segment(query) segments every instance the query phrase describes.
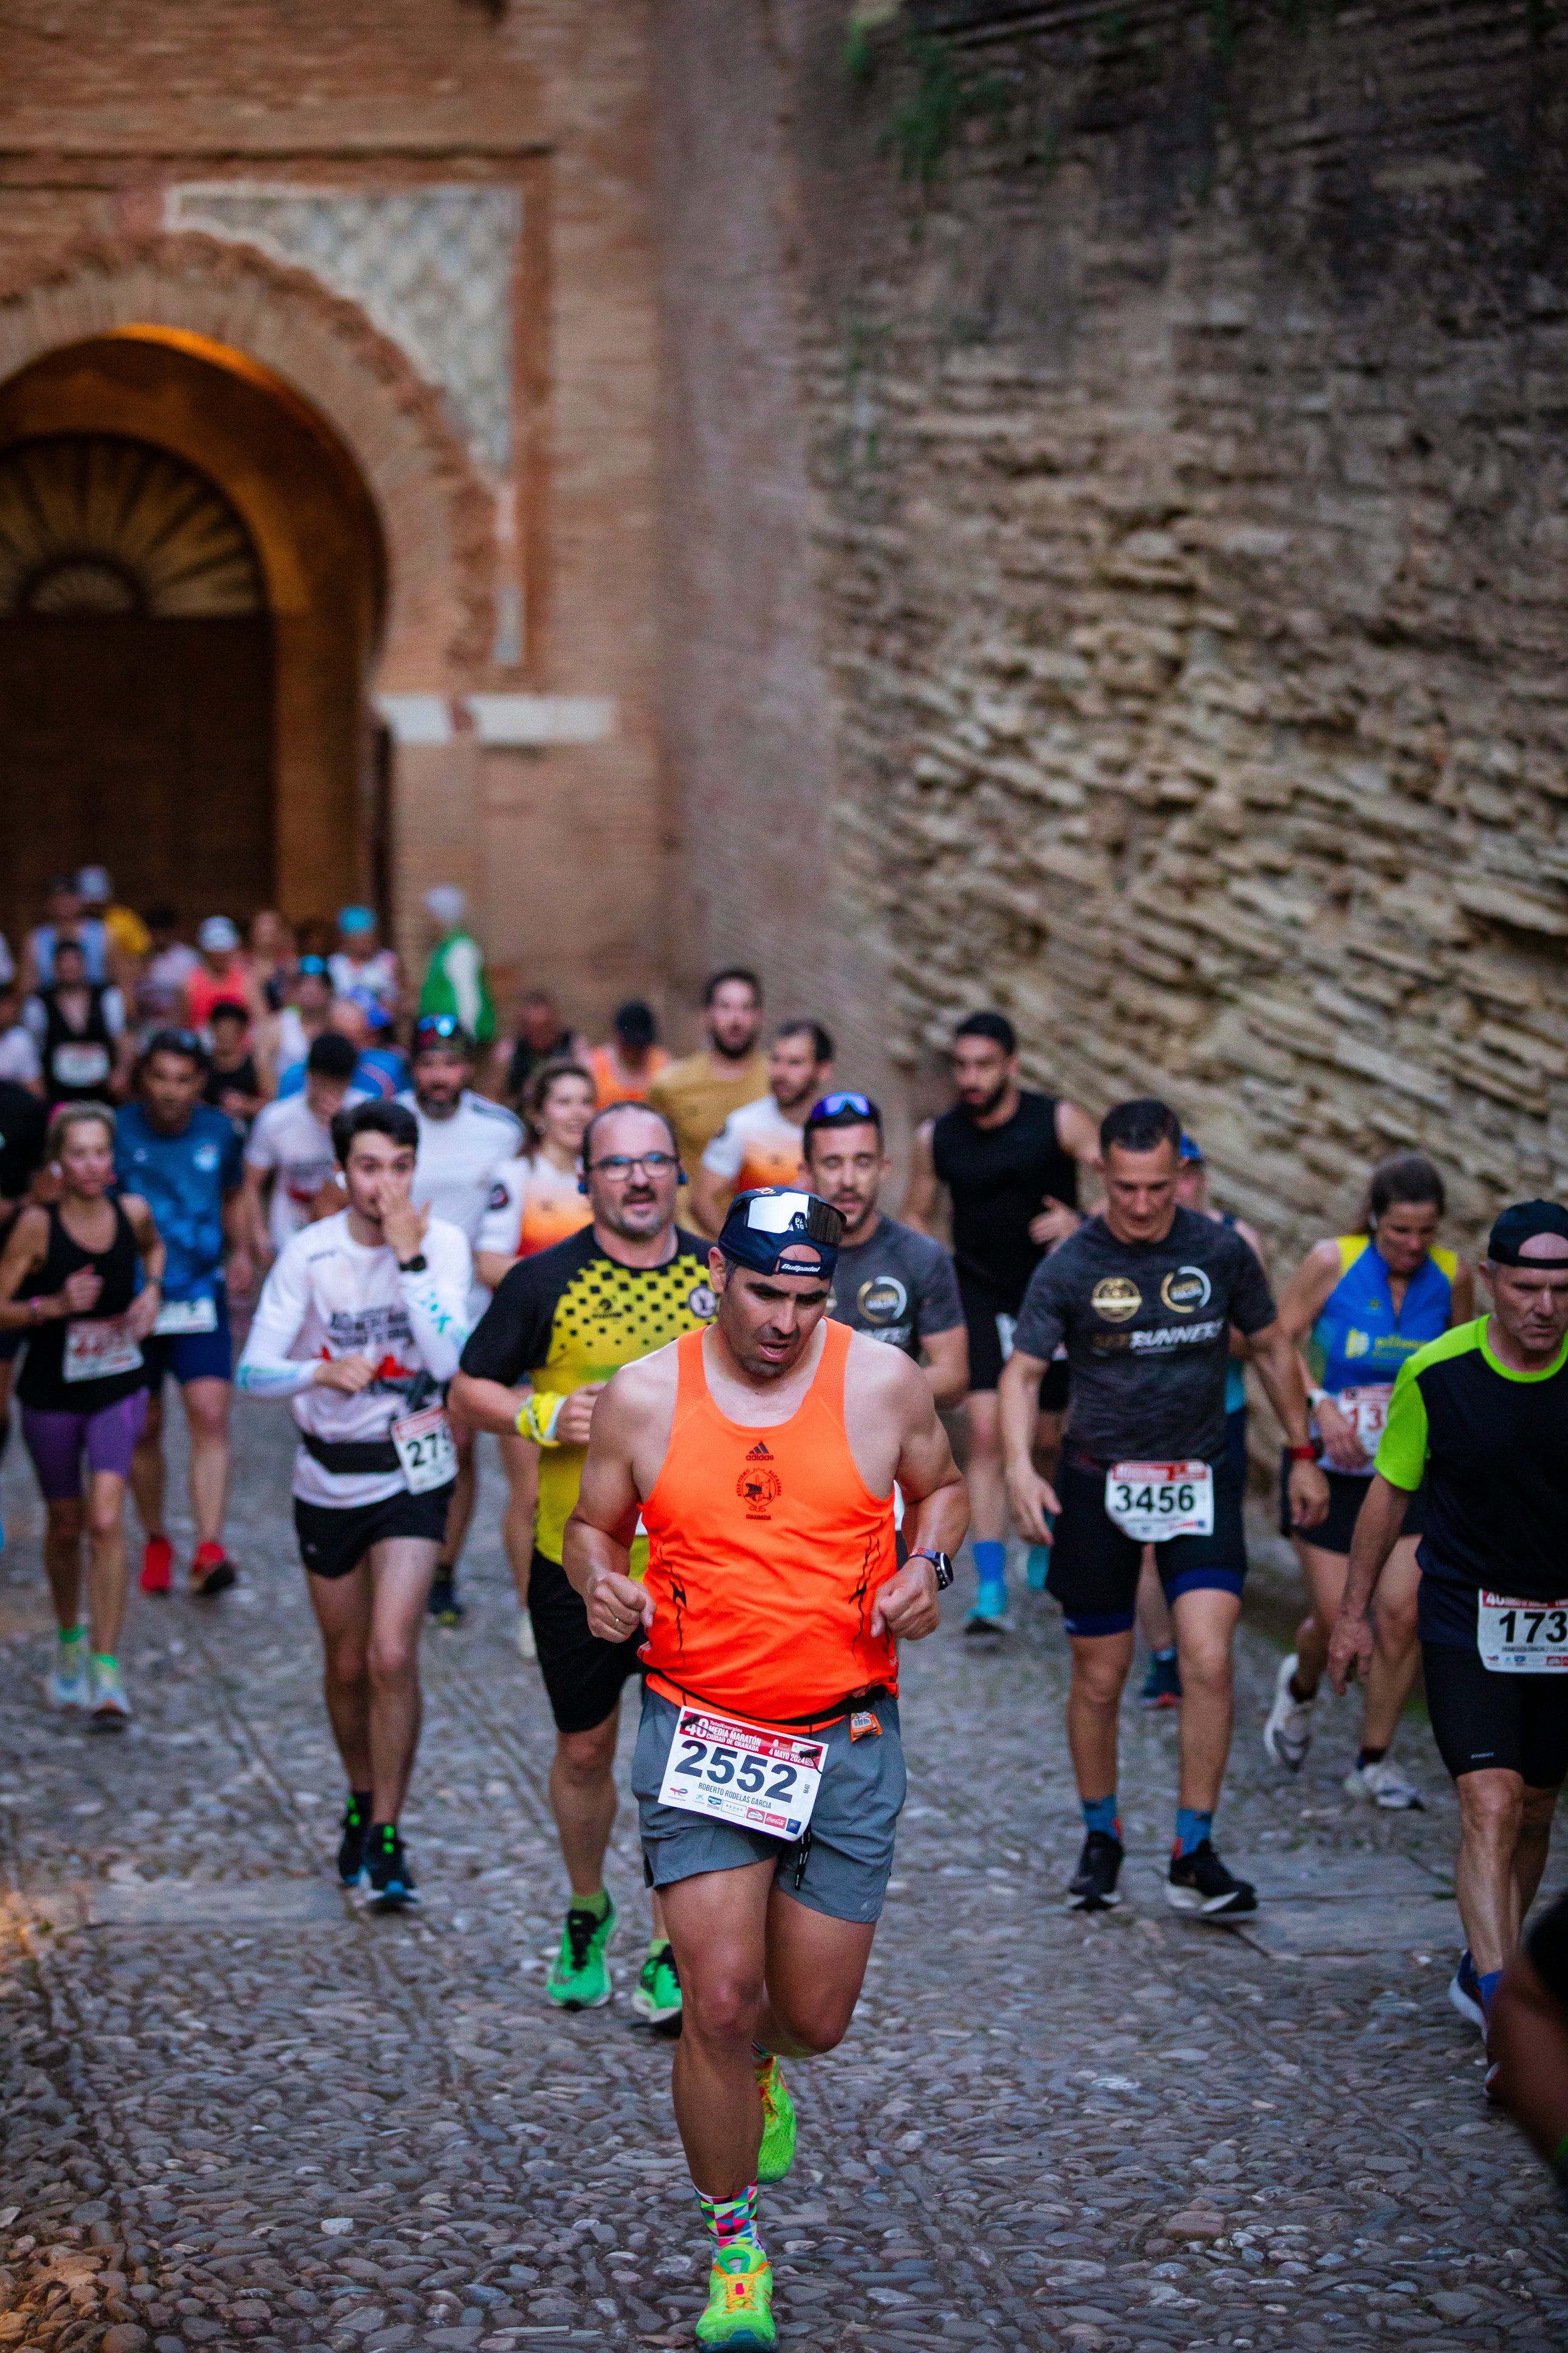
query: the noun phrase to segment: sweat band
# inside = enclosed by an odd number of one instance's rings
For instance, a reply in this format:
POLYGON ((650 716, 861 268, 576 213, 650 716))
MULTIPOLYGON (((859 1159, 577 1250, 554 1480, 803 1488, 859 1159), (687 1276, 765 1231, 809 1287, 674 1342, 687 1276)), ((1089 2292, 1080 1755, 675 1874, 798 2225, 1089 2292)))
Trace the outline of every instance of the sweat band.
POLYGON ((542 1398, 538 1392, 532 1392, 517 1415, 515 1427, 519 1434, 543 1447, 551 1447, 563 1443, 552 1434, 565 1399, 562 1393, 551 1393, 542 1398))

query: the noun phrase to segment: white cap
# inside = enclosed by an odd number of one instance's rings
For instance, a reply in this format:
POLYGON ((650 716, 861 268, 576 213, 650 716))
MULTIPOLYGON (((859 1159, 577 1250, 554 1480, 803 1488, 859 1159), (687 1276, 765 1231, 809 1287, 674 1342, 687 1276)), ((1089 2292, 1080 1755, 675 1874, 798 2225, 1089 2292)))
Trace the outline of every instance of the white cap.
POLYGON ((197 933, 197 943, 200 948, 210 953, 231 951, 238 947, 240 937, 237 928, 228 917, 220 914, 209 917, 201 923, 197 933))
POLYGON ((424 903, 432 919, 448 929, 454 928, 462 922, 467 910, 467 901, 464 892, 455 885, 442 884, 434 887, 426 893, 424 903))
POLYGON ((90 902, 106 902, 112 897, 112 881, 108 871, 100 865, 88 865, 79 870, 76 878, 76 891, 83 900, 90 902))

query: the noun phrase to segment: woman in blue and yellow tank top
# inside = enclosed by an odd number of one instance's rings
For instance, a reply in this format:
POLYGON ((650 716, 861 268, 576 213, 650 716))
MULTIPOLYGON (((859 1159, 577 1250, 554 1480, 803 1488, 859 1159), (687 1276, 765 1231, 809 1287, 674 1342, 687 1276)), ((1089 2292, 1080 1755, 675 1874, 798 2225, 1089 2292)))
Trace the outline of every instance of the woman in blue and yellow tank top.
MULTIPOLYGON (((1313 1608, 1298 1630, 1297 1651, 1283 1662, 1263 1738, 1275 1759, 1298 1771, 1311 1740, 1311 1706, 1326 1664, 1329 1633, 1344 1591, 1351 1543, 1399 1368, 1417 1349, 1473 1314, 1471 1272, 1435 1240, 1447 1204, 1442 1178, 1430 1160, 1405 1154, 1381 1164, 1371 1180, 1361 1231, 1316 1244, 1279 1299, 1279 1322, 1307 1350, 1315 1436, 1331 1494, 1328 1517, 1304 1538, 1283 1514, 1280 1530, 1295 1543, 1313 1608)), ((1393 1810, 1420 1804, 1416 1791, 1387 1757, 1418 1661, 1415 1613, 1423 1496, 1418 1491, 1407 1507, 1402 1537, 1379 1584, 1375 1651, 1365 1693, 1362 1749, 1345 1786, 1351 1793, 1393 1810)))

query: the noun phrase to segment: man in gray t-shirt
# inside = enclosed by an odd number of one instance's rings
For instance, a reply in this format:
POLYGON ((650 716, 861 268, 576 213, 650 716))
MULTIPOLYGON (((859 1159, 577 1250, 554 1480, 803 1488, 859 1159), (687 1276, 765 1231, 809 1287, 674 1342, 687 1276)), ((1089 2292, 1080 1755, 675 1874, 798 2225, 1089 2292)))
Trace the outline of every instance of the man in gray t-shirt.
POLYGON ((1258 1260, 1236 1231, 1178 1206, 1181 1125, 1165 1104, 1146 1098, 1115 1107, 1100 1125, 1106 1206, 1037 1267, 1025 1296, 999 1394, 1009 1493, 1018 1528, 1052 1548, 1047 1588, 1061 1604, 1073 1653, 1068 1731, 1087 1834, 1069 1896, 1089 1911, 1115 1904, 1122 1851, 1116 1796, 1118 1709, 1132 1651, 1136 1589, 1144 1546, 1151 1547, 1175 1624, 1183 1692, 1180 1800, 1166 1894, 1173 1907, 1218 1916, 1252 1911, 1257 1894, 1219 1860, 1210 1835, 1232 1733, 1232 1645, 1247 1566, 1242 1515, 1245 1478, 1226 1459, 1224 1402, 1231 1325, 1248 1337, 1250 1356, 1290 1442, 1290 1496, 1299 1525, 1313 1525, 1326 1511, 1328 1489, 1308 1440, 1308 1408, 1300 1359, 1280 1324, 1258 1260), (1039 1384, 1054 1348, 1064 1342, 1072 1373, 1069 1417, 1056 1491, 1033 1468, 1039 1384))
POLYGON ((852 1092, 829 1094, 816 1105, 804 1125, 803 1155, 811 1188, 843 1215, 845 1226, 829 1306, 831 1317, 879 1341, 900 1347, 918 1362, 922 1356, 937 1406, 953 1406, 966 1394, 968 1380, 967 1339, 961 1299, 951 1260, 940 1244, 880 1214, 876 1204, 889 1167, 878 1107, 868 1096, 852 1092))

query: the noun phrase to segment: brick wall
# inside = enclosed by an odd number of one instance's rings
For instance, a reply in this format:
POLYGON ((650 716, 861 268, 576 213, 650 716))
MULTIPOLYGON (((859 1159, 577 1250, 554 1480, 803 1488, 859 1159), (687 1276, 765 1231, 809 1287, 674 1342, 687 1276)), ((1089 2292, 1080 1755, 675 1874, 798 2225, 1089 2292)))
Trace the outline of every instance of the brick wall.
MULTIPOLYGON (((814 937, 825 997, 847 985, 886 1029, 910 1107, 932 1099, 938 1050, 955 1012, 989 999, 1016 1015, 1032 1069, 1097 1109, 1131 1091, 1168 1092, 1212 1153, 1219 1195, 1295 1250, 1350 1213, 1367 1162, 1404 1144, 1430 1149, 1451 1176, 1466 1230, 1504 1197, 1568 1185, 1568 691, 1564 691, 1568 259, 1563 242, 1565 38, 1545 10, 1408 1, 1305 14, 1303 34, 1246 5, 1221 55, 1210 10, 955 4, 918 12, 967 97, 934 185, 903 182, 885 142, 922 70, 894 24, 869 36, 870 81, 846 73, 844 6, 814 0, 726 11, 689 0, 667 12, 685 74, 727 14, 720 115, 727 154, 688 178, 666 268, 689 279, 715 254, 742 306, 707 323, 715 347, 766 309, 766 364, 733 369, 700 419, 700 595, 681 582, 693 821, 737 826, 773 805, 755 662, 736 664, 734 645, 773 616, 773 671, 826 670, 828 920, 814 937), (715 494, 759 448, 773 523, 794 517, 787 597, 715 494)), ((762 866, 731 874, 714 943, 773 920, 775 884, 762 866)))

